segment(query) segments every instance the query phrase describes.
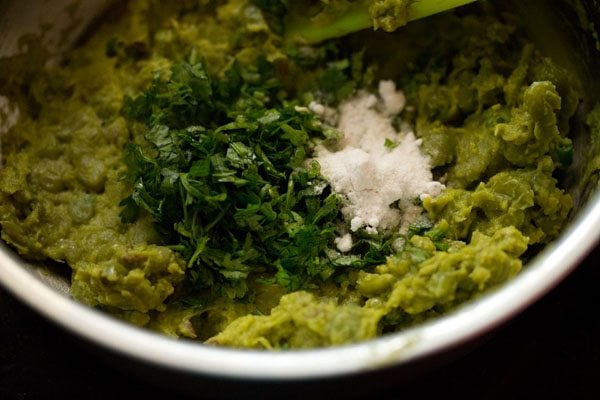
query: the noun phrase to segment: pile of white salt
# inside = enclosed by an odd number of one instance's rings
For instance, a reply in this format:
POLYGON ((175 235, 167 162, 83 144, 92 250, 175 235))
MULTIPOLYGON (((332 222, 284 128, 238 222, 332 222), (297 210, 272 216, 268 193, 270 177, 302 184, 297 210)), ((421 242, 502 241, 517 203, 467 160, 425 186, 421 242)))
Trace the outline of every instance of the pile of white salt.
MULTIPOLYGON (((321 164, 321 173, 329 182, 333 190, 344 198, 342 213, 345 220, 350 222, 350 230, 354 232, 362 228, 371 233, 376 233, 380 230, 390 231, 394 230, 403 231, 423 210, 415 204, 415 199, 438 195, 444 189, 444 185, 433 179, 429 159, 420 150, 421 140, 416 138, 410 127, 402 123, 400 132, 394 128, 393 121, 404 108, 405 100, 403 92, 397 91, 393 81, 380 81, 378 96, 362 90, 341 104, 336 111, 316 103, 311 103, 308 108, 344 134, 336 150, 330 150, 320 144, 315 150, 315 159, 321 164)), ((352 244, 351 237, 348 233, 337 240, 339 251, 349 251, 352 244)))

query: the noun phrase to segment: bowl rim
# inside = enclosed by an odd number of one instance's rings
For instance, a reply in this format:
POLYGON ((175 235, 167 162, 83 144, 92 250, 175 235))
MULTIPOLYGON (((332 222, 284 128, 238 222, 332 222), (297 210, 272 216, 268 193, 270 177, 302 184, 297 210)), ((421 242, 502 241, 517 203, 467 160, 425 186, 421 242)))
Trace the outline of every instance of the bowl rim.
POLYGON ((469 341, 491 330, 515 316, 550 291, 575 269, 600 240, 600 193, 597 189, 595 194, 565 228, 558 239, 549 245, 539 254, 510 282, 461 307, 456 311, 404 331, 360 343, 322 349, 283 351, 275 352, 208 346, 185 340, 177 340, 126 323, 75 301, 48 285, 35 273, 26 268, 23 261, 4 243, 0 242, 0 284, 17 298, 43 317, 56 323, 67 331, 106 350, 158 367, 192 374, 225 378, 259 380, 302 380, 343 376, 411 363, 469 341))
POLYGON ((193 341, 172 338, 134 326, 79 303, 49 286, 23 265, 23 261, 3 243, 0 247, 0 283, 16 297, 31 307, 38 313, 61 326, 71 333, 106 349, 153 366, 197 375, 227 378, 274 381, 340 377, 409 363, 449 349, 482 335, 515 316, 550 291, 579 265, 597 243, 600 237, 600 193, 598 191, 567 226, 558 239, 549 245, 539 254, 511 281, 448 314, 407 330, 355 344, 319 349, 276 351, 237 349, 204 345, 193 341))

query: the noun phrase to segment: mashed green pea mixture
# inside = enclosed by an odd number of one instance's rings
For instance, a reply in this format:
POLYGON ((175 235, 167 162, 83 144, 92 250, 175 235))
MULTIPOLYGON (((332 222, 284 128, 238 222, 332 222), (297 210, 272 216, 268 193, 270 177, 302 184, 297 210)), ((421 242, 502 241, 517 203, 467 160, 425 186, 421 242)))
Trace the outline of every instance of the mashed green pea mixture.
POLYGON ((360 341, 399 330, 444 313, 517 275, 529 255, 558 236, 572 208, 572 198, 561 189, 556 174, 571 163, 572 153, 569 125, 580 101, 578 81, 551 60, 538 52, 511 15, 499 13, 487 2, 409 24, 392 33, 369 30, 314 45, 291 45, 282 41, 281 11, 274 2, 243 0, 191 0, 172 2, 137 0, 117 5, 80 45, 68 52, 58 66, 43 68, 14 59, 14 66, 0 65, 13 75, 0 77, 4 91, 20 108, 21 120, 2 137, 3 165, 0 171, 0 219, 2 238, 28 260, 59 261, 72 269, 72 297, 138 325, 170 335, 218 345, 274 349, 331 346, 360 341), (421 152, 430 159, 433 175, 447 187, 439 196, 414 200, 423 211, 406 232, 375 236, 357 231, 353 253, 341 256, 332 243, 337 233, 342 232, 335 195, 326 189, 310 192, 312 182, 319 182, 318 168, 304 170, 301 161, 309 156, 315 140, 336 142, 335 131, 303 110, 312 100, 333 108, 360 90, 374 91, 379 80, 393 80, 407 98, 401 117, 422 141, 421 152), (267 133, 286 138, 284 150, 293 155, 281 162, 292 172, 283 177, 277 160, 269 159, 267 133), (311 257, 293 253, 310 228, 319 229, 311 257), (231 236, 228 250, 219 251, 218 240, 231 236), (191 203, 200 197, 204 201, 191 216, 191 203), (234 212, 231 230, 225 231, 227 213, 234 212), (169 204, 182 204, 182 211, 173 211, 169 204), (285 231, 285 242, 272 227, 285 231), (149 187, 163 192, 160 199, 149 187), (183 173, 173 166, 187 165, 183 173))

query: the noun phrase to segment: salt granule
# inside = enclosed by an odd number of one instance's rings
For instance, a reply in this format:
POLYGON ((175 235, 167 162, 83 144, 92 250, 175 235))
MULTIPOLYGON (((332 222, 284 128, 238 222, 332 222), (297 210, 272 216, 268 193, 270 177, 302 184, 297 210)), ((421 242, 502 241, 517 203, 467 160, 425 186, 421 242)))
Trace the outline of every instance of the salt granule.
MULTIPOLYGON (((362 90, 355 96, 343 102, 336 111, 337 118, 332 118, 331 110, 317 103, 311 103, 308 108, 328 121, 337 120, 337 128, 343 135, 337 151, 332 151, 321 145, 315 148, 315 159, 321 164, 321 173, 329 182, 333 190, 344 197, 342 212, 345 220, 349 221, 351 232, 363 228, 370 233, 377 233, 378 229, 389 230, 405 228, 420 212, 420 207, 414 205, 414 199, 439 195, 444 188, 443 184, 433 180, 429 159, 420 150, 420 141, 404 122, 400 125, 404 128, 399 133, 395 129, 391 121, 403 110, 406 101, 403 93, 397 90, 393 81, 380 81, 378 96, 362 90)), ((351 241, 344 236, 336 241, 339 251, 350 251, 351 241)))

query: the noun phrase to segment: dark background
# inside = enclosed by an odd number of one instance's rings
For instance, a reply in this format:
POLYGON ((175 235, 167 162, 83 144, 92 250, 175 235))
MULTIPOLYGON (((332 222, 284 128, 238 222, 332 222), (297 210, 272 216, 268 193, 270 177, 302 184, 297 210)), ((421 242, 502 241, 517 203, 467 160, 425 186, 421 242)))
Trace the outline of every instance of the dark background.
MULTIPOLYGON (((467 352, 462 352, 460 357, 403 384, 389 384, 390 374, 386 379, 387 385, 370 384, 370 399, 438 398, 511 399, 519 398, 564 399, 600 399, 600 313, 598 308, 600 293, 600 270, 598 266, 600 251, 599 246, 580 267, 547 296, 467 352)), ((189 397, 123 371, 116 357, 113 361, 99 356, 67 333, 44 319, 0 288, 0 399, 53 399, 168 398, 185 399, 189 397)), ((201 392, 195 398, 205 398, 201 392)))

